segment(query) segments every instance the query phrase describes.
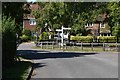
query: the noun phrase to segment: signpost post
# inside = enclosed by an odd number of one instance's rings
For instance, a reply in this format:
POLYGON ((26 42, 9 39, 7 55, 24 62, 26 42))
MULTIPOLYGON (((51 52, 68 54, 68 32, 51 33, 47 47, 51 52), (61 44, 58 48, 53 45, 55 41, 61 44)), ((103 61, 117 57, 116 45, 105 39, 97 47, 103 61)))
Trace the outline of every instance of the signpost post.
POLYGON ((71 30, 71 28, 66 28, 62 26, 62 29, 57 29, 55 30, 60 32, 61 30, 62 33, 61 44, 63 50, 64 46, 64 30, 71 30))

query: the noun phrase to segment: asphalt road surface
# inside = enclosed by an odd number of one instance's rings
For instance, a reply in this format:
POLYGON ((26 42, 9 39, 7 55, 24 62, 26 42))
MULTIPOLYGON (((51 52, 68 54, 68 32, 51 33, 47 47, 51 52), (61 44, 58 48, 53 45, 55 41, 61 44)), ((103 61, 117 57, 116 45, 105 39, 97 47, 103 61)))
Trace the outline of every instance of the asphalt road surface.
POLYGON ((75 52, 71 52, 47 51, 35 50, 30 47, 35 46, 33 43, 22 43, 18 48, 18 54, 22 55, 26 58, 32 60, 33 60, 34 64, 34 70, 31 77, 34 78, 118 78, 118 53, 108 53, 110 52, 104 53, 106 52, 93 53, 75 52))

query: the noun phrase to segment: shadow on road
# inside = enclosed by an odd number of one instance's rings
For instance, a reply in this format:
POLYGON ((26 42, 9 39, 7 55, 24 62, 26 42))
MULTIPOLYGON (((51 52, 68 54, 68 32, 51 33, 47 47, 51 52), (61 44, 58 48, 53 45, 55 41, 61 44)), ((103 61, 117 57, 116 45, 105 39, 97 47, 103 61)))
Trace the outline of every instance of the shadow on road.
POLYGON ((72 52, 52 52, 46 51, 32 50, 18 50, 18 55, 19 55, 27 59, 33 60, 34 59, 41 59, 54 58, 68 58, 77 57, 81 57, 85 55, 93 55, 98 53, 86 53, 72 52))

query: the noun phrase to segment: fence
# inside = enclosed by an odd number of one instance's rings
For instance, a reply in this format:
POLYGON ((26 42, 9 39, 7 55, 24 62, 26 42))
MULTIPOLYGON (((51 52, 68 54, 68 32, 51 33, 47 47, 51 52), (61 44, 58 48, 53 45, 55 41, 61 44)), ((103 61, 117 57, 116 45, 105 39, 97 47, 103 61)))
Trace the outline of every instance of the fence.
POLYGON ((90 43, 82 43, 84 42, 79 43, 75 41, 66 42, 64 43, 64 47, 61 47, 61 43, 56 41, 46 41, 48 40, 44 41, 37 42, 36 46, 41 48, 42 49, 50 49, 59 50, 74 51, 115 51, 119 52, 120 50, 120 43, 103 43, 105 42, 101 43, 92 43, 94 42, 90 43))

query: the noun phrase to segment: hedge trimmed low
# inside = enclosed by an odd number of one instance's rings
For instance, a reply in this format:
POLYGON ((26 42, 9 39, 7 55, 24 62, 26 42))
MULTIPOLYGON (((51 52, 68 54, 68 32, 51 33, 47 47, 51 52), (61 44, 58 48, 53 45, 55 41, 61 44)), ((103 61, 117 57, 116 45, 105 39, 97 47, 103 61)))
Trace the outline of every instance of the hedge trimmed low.
MULTIPOLYGON (((78 42, 84 42, 88 43, 89 42, 93 42, 93 36, 70 36, 70 40, 74 40, 78 42)), ((117 40, 117 38, 114 36, 98 36, 97 38, 98 42, 107 42, 111 43, 112 42, 116 42, 117 40)), ((120 42, 120 38, 119 36, 118 41, 119 42, 120 42)))
POLYGON ((91 36, 72 36, 71 35, 70 40, 76 40, 78 42, 88 42, 86 43, 91 42, 93 41, 93 37, 91 36))
POLYGON ((100 42, 116 42, 117 40, 118 39, 114 36, 99 36, 97 38, 99 43, 100 42))

